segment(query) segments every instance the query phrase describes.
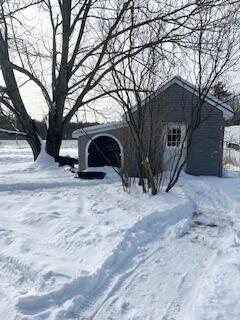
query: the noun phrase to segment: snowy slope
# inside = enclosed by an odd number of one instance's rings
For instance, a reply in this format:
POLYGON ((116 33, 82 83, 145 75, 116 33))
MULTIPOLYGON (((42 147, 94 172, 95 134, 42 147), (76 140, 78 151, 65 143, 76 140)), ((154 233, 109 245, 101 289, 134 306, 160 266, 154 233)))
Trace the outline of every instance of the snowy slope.
POLYGON ((124 193, 116 175, 108 169, 106 179, 102 181, 82 181, 74 178, 71 172, 54 167, 44 168, 31 164, 28 149, 19 152, 19 147, 11 148, 11 153, 7 154, 6 145, 0 143, 0 245, 0 319, 56 319, 99 319, 198 320, 225 320, 239 319, 240 311, 240 217, 240 197, 239 193, 240 177, 237 172, 224 179, 183 176, 177 188, 170 194, 163 193, 155 197, 141 194, 137 188, 133 188, 131 194, 124 193), (22 161, 18 161, 20 152, 22 161))

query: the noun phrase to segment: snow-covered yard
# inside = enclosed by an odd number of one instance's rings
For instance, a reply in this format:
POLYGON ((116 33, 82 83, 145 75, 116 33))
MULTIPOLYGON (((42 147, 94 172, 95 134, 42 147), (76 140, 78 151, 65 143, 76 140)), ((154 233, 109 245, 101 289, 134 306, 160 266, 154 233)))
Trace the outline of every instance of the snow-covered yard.
MULTIPOLYGON (((240 172, 229 172, 226 178, 182 176, 177 188, 169 194, 163 193, 156 196, 144 195, 137 188, 133 188, 131 194, 124 193, 117 176, 111 170, 107 170, 107 177, 102 181, 83 181, 74 178, 72 173, 61 168, 45 168, 31 164, 31 153, 29 149, 14 145, 9 148, 3 141, 0 146, 0 319, 7 320, 19 319, 58 320, 71 319, 156 320, 240 320, 240 172)), ((74 145, 64 152, 73 155, 77 151, 74 145)))
POLYGON ((240 146, 240 126, 231 126, 225 128, 224 141, 225 139, 224 150, 224 163, 226 167, 230 166, 234 166, 238 171, 240 168, 240 150, 236 150, 233 148, 229 148, 228 145, 230 143, 240 146))

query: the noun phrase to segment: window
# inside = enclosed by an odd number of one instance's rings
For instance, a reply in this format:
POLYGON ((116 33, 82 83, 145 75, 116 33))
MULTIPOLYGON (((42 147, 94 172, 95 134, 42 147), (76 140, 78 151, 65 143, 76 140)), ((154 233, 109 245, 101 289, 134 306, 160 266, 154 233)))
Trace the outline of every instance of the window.
POLYGON ((169 127, 167 133, 167 146, 172 147, 176 147, 180 145, 181 141, 181 128, 177 127, 169 127))

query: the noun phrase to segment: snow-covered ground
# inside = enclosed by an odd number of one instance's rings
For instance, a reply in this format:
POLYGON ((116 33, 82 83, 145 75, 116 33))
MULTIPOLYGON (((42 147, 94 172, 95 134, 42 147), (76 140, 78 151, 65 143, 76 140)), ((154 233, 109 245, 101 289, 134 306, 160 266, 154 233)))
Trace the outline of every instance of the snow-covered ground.
MULTIPOLYGON (((107 174, 106 179, 99 181, 83 181, 75 178, 71 172, 55 166, 47 167, 32 164, 31 151, 22 143, 0 142, 0 320, 27 320, 31 319, 52 320, 78 319, 115 320, 240 320, 240 172, 229 172, 226 178, 204 177, 194 177, 183 175, 177 187, 170 194, 162 193, 154 197, 141 194, 137 187, 133 188, 130 194, 123 192, 119 179, 110 169, 106 170, 107 174)), ((76 141, 63 147, 62 154, 76 155, 76 141)))
POLYGON ((240 126, 230 126, 225 128, 225 139, 226 141, 235 143, 240 144, 240 126))
POLYGON ((230 126, 225 128, 225 134, 224 138, 225 142, 224 147, 224 157, 225 161, 224 162, 227 168, 230 166, 234 166, 238 171, 240 168, 240 150, 236 150, 228 147, 229 143, 235 144, 240 146, 240 126, 230 126))

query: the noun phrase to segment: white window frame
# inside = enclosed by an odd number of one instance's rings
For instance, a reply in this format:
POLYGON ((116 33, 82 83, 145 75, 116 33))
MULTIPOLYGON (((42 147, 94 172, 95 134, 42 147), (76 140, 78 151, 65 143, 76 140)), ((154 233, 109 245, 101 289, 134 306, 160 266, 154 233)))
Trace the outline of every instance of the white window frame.
POLYGON ((185 134, 185 126, 183 122, 178 122, 180 123, 175 122, 177 123, 167 123, 166 126, 166 141, 165 145, 167 149, 176 149, 180 147, 181 147, 182 141, 183 143, 183 138, 185 134), (181 133, 179 144, 177 142, 176 145, 168 145, 168 132, 169 128, 171 130, 176 129, 180 129, 181 133))

